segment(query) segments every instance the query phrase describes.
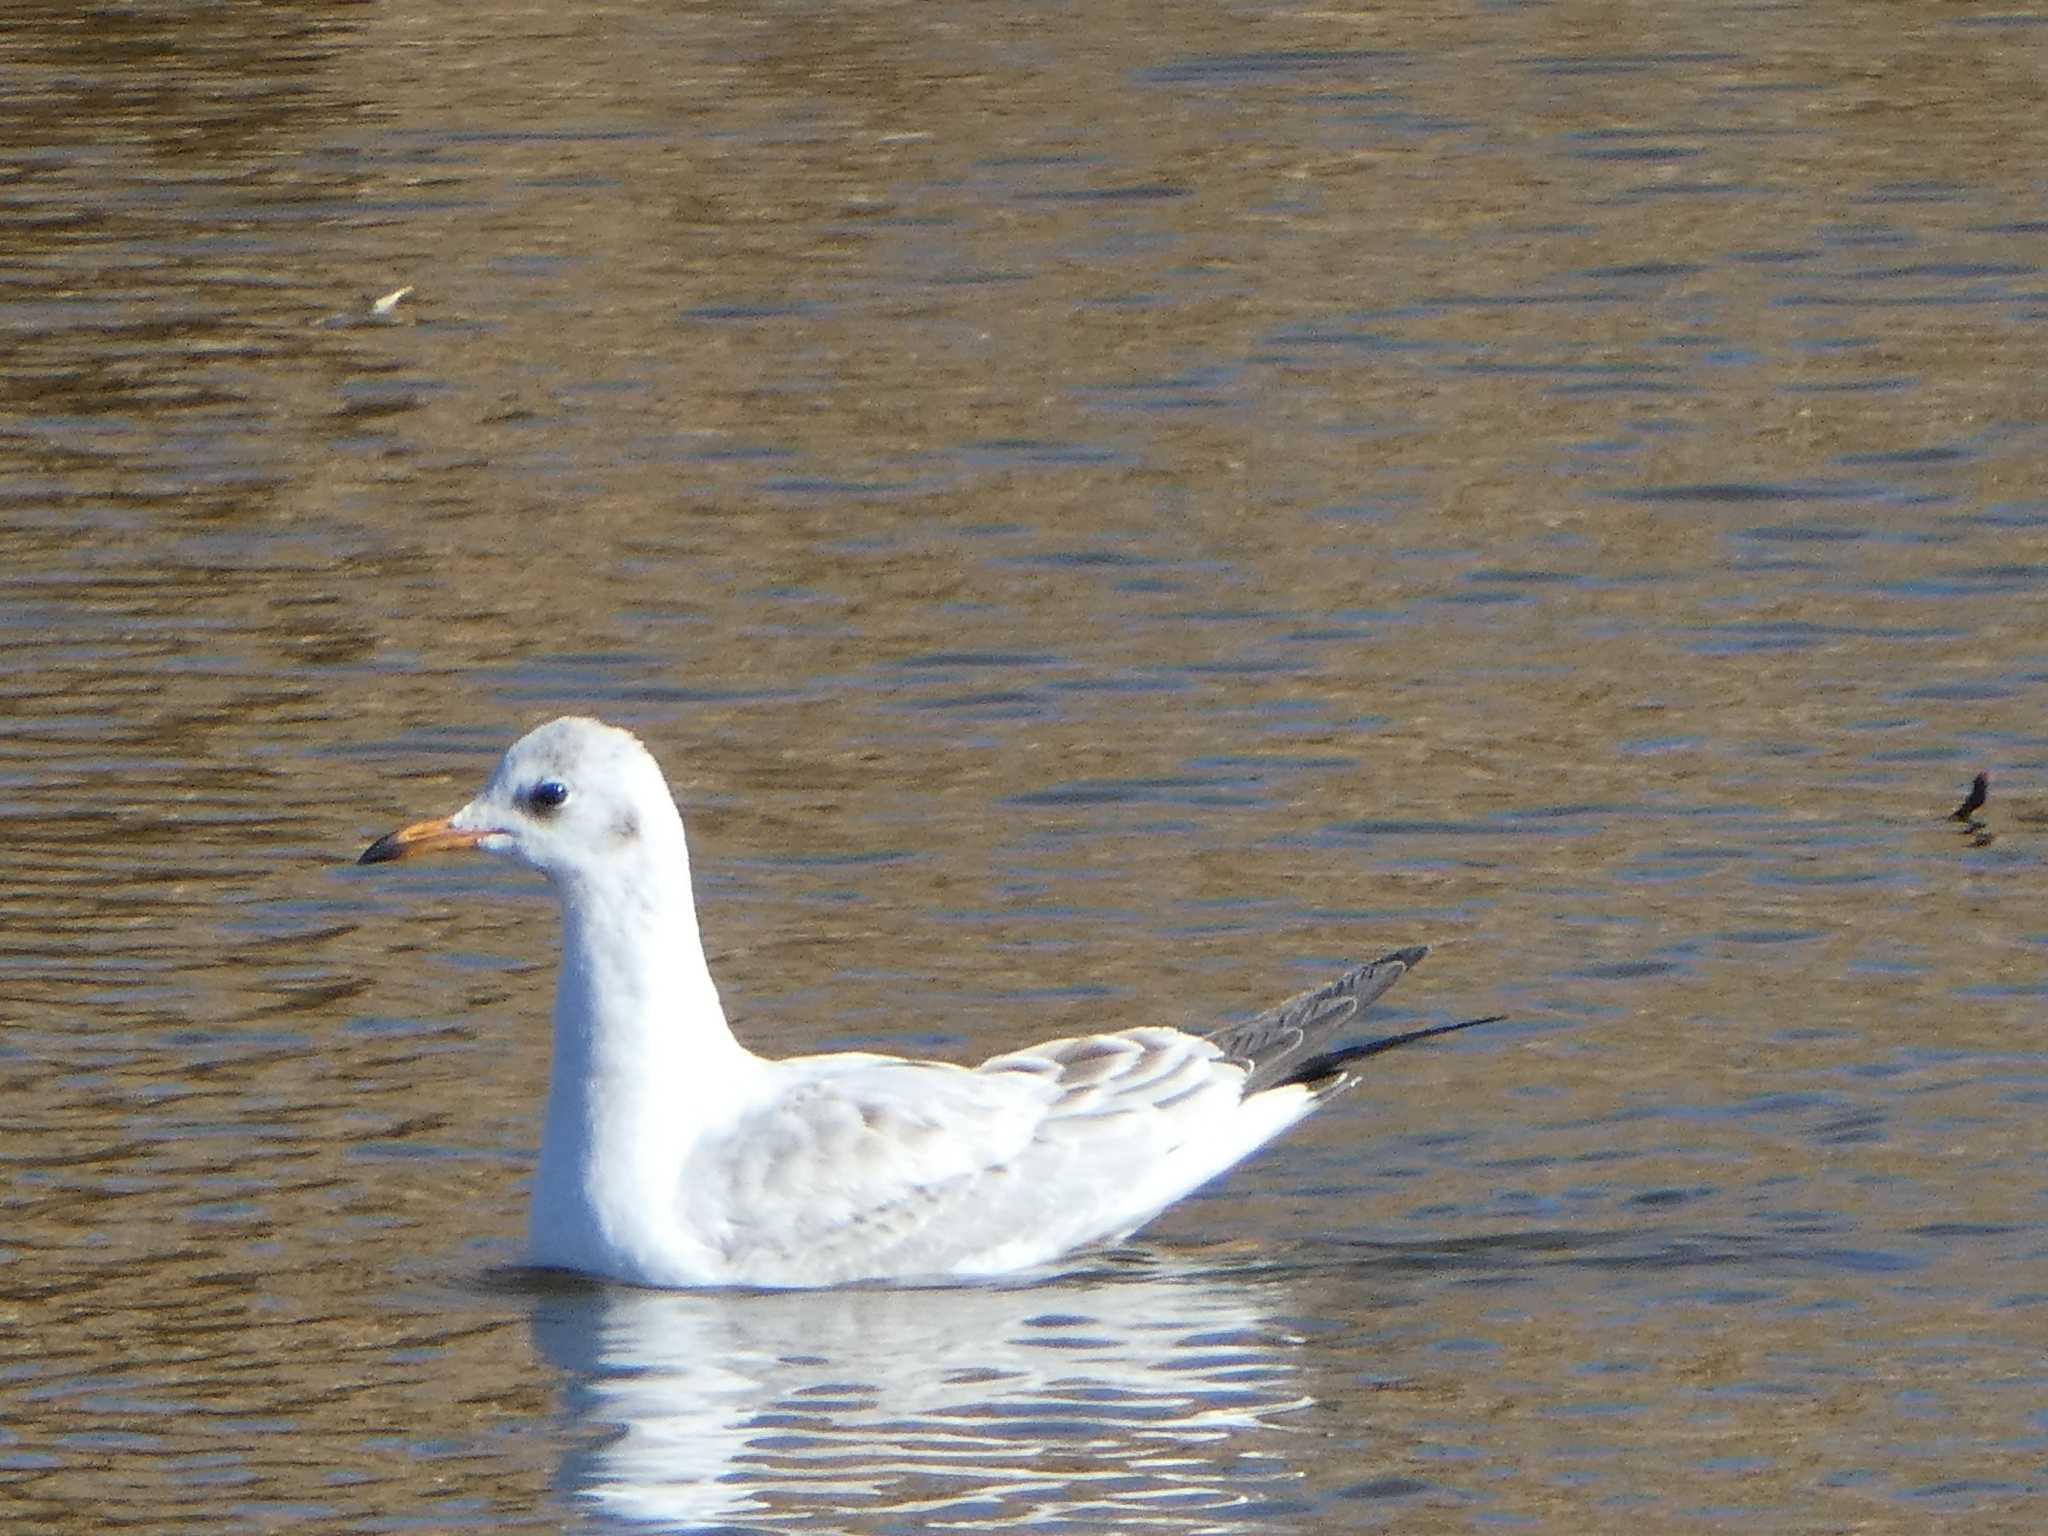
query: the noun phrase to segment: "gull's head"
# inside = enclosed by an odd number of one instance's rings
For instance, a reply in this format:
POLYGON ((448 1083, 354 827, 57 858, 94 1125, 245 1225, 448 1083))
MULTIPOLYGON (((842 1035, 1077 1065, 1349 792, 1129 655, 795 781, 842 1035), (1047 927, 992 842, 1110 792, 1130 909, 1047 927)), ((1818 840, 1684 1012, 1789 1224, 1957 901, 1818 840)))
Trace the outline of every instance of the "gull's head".
POLYGON ((633 734, 589 718, 564 717, 537 728, 513 744, 480 794, 449 817, 412 824, 377 840, 360 856, 359 863, 377 863, 435 852, 472 849, 511 856, 560 882, 585 876, 625 860, 680 826, 670 791, 655 759, 633 734))

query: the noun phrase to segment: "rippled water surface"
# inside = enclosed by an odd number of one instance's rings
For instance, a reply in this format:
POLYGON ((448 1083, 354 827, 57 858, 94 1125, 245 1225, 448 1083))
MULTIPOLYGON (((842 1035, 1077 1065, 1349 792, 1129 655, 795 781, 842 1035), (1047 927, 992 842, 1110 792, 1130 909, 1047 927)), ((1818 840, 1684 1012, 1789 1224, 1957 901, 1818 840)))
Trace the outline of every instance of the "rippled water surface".
POLYGON ((143 4, 22 4, 0 17, 0 648, 0 1023, 0 1519, 38 1530, 297 1530, 2028 1531, 2048 1522, 2048 408, 2048 12, 1968 6, 1211 5, 143 4), (664 1295, 542 1284, 515 1269, 545 1061, 554 918, 541 888, 502 867, 352 868, 369 836, 461 803, 520 728, 568 708, 633 724, 664 759, 691 822, 713 965, 744 1038, 771 1053, 850 1045, 972 1058, 1084 1028, 1232 1018, 1385 948, 1437 946, 1384 1009, 1391 1027, 1498 1010, 1507 1023, 1386 1059, 1369 1085, 1127 1247, 1011 1287, 824 1295, 664 1295), (1992 784, 1975 828, 1944 820, 1977 770, 1992 784))

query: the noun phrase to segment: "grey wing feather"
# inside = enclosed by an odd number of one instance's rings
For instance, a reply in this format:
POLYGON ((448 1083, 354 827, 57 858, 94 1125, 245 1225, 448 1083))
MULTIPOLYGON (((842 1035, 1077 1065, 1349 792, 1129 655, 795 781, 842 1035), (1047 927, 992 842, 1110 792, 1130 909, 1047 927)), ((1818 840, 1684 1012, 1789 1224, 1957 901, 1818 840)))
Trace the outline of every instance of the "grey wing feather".
POLYGON ((719 1245, 739 1276, 757 1283, 851 1279, 895 1267, 906 1272, 943 1270, 949 1242, 931 1229, 957 1226, 978 1182, 1010 1175, 1009 1163, 1026 1151, 1057 1090, 1054 1084, 990 1082, 960 1068, 850 1055, 810 1063, 817 1075, 743 1118, 729 1135, 703 1150, 688 1171, 686 1200, 698 1195, 707 1202, 699 1223, 720 1233, 719 1245))
POLYGON ((1398 950, 1357 968, 1320 987, 1304 992, 1249 1020, 1210 1033, 1207 1037, 1226 1058, 1241 1064, 1247 1071, 1246 1094, 1306 1080, 1301 1070, 1328 1059, 1342 1032, 1428 952, 1425 945, 1398 950))
POLYGON ((1201 1093, 1212 1092, 1236 1102, 1242 1092, 1234 1077, 1227 1082, 1214 1071, 1221 1055, 1212 1043, 1173 1028, 1139 1027, 1112 1034, 1057 1039, 989 1060, 976 1070, 982 1074, 1025 1073, 1053 1085, 1057 1096, 1048 1104, 1041 1134, 1071 1129, 1074 1122, 1091 1118, 1170 1110, 1201 1093))

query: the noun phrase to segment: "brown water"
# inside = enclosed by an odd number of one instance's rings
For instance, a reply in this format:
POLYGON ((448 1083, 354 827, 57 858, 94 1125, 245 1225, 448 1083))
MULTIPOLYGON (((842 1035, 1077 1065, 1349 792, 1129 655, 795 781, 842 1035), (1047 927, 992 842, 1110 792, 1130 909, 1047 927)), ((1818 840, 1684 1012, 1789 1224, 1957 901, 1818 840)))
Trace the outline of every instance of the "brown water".
POLYGON ((2048 13, 2022 6, 1279 6, 21 4, 0 20, 0 534, 0 807, 9 858, 0 909, 0 1523, 36 1530, 1054 1530, 2033 1531, 2048 1521, 2048 182, 2048 13), (1124 1250, 1031 1285, 927 1294, 697 1298, 536 1287, 514 1265, 545 1061, 552 913, 539 888, 499 867, 353 870, 370 835, 459 803, 524 725, 571 707, 633 724, 659 750, 691 817, 714 964, 744 1036, 771 1052, 852 1044, 975 1057, 1060 1031, 1233 1016, 1385 947, 1436 943, 1388 1022, 1505 1010, 1510 1023, 1386 1060, 1382 1078, 1124 1250), (1941 820, 1979 767, 1994 774, 1981 834, 1941 820))

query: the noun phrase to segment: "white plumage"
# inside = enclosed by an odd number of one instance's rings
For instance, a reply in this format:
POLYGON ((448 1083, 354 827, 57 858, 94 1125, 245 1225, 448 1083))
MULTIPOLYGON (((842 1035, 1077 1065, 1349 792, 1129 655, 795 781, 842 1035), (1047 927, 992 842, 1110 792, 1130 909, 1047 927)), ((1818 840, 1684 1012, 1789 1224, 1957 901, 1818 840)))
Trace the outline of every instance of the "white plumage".
POLYGON ((566 717, 534 730, 511 747, 481 794, 449 818, 412 825, 370 846, 365 864, 460 847, 508 854, 544 873, 558 889, 564 920, 550 1084, 529 1220, 532 1262, 647 1286, 819 1286, 859 1280, 986 1276, 1031 1268, 1077 1248, 1123 1237, 1305 1116, 1366 1055, 1478 1020, 1332 1049, 1338 1031, 1425 952, 1406 949, 1211 1038, 1159 1026, 1050 1041, 971 1067, 852 1052, 769 1061, 742 1048, 728 1028, 700 943, 682 822, 657 763, 633 735, 593 720, 566 717))

